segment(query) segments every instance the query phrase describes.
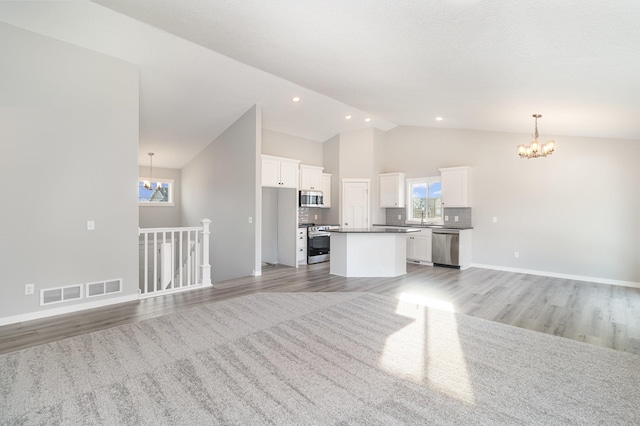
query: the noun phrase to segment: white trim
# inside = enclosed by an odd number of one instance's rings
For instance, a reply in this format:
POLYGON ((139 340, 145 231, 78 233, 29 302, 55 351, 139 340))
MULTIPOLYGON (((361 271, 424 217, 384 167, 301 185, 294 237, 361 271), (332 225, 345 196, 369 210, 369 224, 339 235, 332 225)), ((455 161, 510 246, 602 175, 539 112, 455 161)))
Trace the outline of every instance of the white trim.
POLYGON ((140 202, 139 200, 139 206, 142 207, 174 207, 176 203, 170 202, 140 202))
POLYGON ((605 278, 584 276, 543 271, 508 267, 492 265, 478 264, 472 263, 471 267, 509 272, 520 273, 532 275, 566 279, 589 282, 613 285, 636 288, 640 288, 640 282, 635 282, 609 279, 605 278))
POLYGON ((174 294, 197 289, 201 289, 207 287, 207 286, 201 283, 195 284, 173 289, 157 291, 143 294, 140 294, 140 300, 141 300, 168 295, 174 294))
POLYGON ((34 320, 85 310, 116 304, 139 300, 139 295, 136 294, 115 298, 98 300, 86 303, 79 304, 35 312, 24 314, 1 318, 0 319, 0 326, 34 320))

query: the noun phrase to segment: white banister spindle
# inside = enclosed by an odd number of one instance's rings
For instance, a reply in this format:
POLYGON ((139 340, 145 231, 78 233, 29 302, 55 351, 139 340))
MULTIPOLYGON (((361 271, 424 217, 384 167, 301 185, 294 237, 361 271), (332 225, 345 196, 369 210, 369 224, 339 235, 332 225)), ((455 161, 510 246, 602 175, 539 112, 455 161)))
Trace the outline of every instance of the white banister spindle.
POLYGON ((154 252, 154 281, 152 287, 153 291, 155 292, 159 289, 157 288, 158 284, 158 233, 154 233, 154 246, 153 244, 154 252))
POLYGON ((201 268, 202 272, 201 278, 202 280, 202 284, 206 286, 211 286, 211 267, 209 263, 209 249, 210 227, 211 220, 204 218, 201 222, 203 227, 202 236, 203 234, 202 243, 202 264, 201 268))
POLYGON ((144 264, 143 266, 144 270, 144 274, 143 293, 147 294, 148 290, 148 283, 149 279, 148 268, 149 263, 148 254, 148 235, 146 232, 144 235, 144 264))
POLYGON ((191 276, 191 264, 192 260, 191 249, 191 231, 187 231, 187 272, 186 270, 187 283, 188 285, 192 285, 191 276))
POLYGON ((201 243, 202 237, 199 232, 196 232, 195 235, 196 242, 195 247, 195 261, 194 266, 195 282, 200 283, 201 270, 200 270, 199 266, 201 263, 201 243))
POLYGON ((182 287, 183 285, 183 263, 184 259, 183 254, 183 231, 179 231, 179 261, 178 268, 179 274, 178 287, 182 287))

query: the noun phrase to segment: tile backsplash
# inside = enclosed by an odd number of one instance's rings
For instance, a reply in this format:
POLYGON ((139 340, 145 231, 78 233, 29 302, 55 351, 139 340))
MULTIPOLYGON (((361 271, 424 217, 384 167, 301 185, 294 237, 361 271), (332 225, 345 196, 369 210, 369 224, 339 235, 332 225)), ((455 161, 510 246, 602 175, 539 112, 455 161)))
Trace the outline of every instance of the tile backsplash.
POLYGON ((453 227, 472 227, 472 209, 469 207, 448 207, 444 209, 444 226, 453 227), (456 223, 455 219, 456 215, 458 217, 458 221, 456 223))
POLYGON ((325 209, 316 207, 298 207, 298 223, 306 223, 325 224, 325 209))
POLYGON ((386 208, 386 225, 394 226, 403 225, 405 224, 406 216, 406 208, 386 208), (397 218, 400 217, 400 219, 397 218))
MULTIPOLYGON (((455 227, 472 227, 472 210, 469 206, 465 208, 444 208, 444 216, 449 219, 444 221, 444 226, 455 227), (458 216, 458 222, 454 221, 456 216, 458 216)), ((406 215, 406 208, 386 208, 386 225, 405 225, 406 215)))

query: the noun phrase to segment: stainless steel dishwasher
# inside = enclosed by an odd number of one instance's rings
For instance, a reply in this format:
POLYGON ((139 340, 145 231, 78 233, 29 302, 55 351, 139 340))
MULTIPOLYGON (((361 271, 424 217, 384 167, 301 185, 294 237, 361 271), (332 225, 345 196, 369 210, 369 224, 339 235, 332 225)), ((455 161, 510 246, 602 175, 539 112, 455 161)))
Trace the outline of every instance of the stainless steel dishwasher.
POLYGON ((433 229, 432 234, 432 262, 437 266, 444 266, 460 268, 459 257, 459 241, 460 239, 459 230, 451 229, 433 229))

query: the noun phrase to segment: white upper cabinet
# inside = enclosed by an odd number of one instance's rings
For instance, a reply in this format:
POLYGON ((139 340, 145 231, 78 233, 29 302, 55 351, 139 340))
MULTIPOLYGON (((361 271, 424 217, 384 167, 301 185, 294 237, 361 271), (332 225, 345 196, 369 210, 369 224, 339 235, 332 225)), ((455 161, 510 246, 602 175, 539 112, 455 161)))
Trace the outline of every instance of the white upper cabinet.
POLYGON ((288 188, 297 188, 298 182, 298 173, 299 161, 290 159, 265 155, 262 155, 262 186, 288 188))
POLYGON ((444 168, 439 169, 441 175, 442 201, 443 207, 471 207, 470 180, 470 175, 471 167, 465 166, 460 167, 444 168))
POLYGON ((403 208, 405 207, 405 173, 387 173, 380 175, 380 207, 403 208))
POLYGON ((322 175, 322 185, 323 199, 323 203, 322 208, 331 208, 331 179, 332 175, 324 173, 322 175))
POLYGON ((300 165, 300 190, 311 190, 322 191, 322 177, 323 167, 314 166, 306 165, 300 165))

